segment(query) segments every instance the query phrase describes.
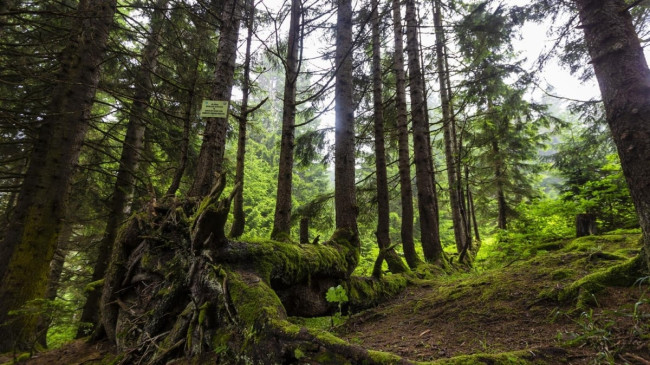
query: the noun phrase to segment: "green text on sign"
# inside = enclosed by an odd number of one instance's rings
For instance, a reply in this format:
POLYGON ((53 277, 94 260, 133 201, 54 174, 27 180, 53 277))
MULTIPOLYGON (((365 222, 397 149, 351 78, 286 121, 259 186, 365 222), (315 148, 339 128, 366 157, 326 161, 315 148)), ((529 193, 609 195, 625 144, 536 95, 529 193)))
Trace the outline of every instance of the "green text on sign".
POLYGON ((207 117, 211 117, 226 118, 228 110, 228 101, 203 100, 201 109, 200 113, 200 117, 204 118, 207 117))

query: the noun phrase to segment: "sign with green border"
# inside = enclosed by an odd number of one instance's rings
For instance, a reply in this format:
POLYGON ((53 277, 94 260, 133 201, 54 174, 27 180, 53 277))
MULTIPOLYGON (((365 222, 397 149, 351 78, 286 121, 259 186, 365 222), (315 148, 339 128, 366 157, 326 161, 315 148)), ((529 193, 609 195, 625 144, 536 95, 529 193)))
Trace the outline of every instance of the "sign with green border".
POLYGON ((203 99, 200 115, 201 118, 211 117, 222 118, 226 118, 228 111, 228 101, 204 100, 203 99))

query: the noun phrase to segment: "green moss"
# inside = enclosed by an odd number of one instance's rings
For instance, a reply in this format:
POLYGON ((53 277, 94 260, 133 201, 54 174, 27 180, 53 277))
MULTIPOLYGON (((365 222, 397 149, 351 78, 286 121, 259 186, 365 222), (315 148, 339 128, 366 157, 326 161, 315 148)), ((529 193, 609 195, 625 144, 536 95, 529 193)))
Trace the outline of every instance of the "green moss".
POLYGON ((231 299, 240 320, 244 322, 241 326, 246 327, 265 322, 272 319, 284 319, 287 317, 283 306, 276 294, 265 282, 254 276, 252 276, 247 280, 240 274, 233 272, 229 272, 227 277, 228 287, 231 299))
POLYGON ((388 365, 395 364, 403 363, 403 359, 401 357, 394 354, 372 350, 368 350, 368 353, 374 364, 388 365))
POLYGON ((295 349, 294 350, 294 357, 298 360, 306 356, 305 355, 304 353, 301 349, 297 348, 295 349))
POLYGON ((570 269, 566 269, 562 268, 564 269, 559 269, 552 272, 550 277, 554 280, 560 280, 575 276, 576 274, 575 270, 570 269))
POLYGON ((352 277, 345 285, 349 297, 350 303, 353 307, 358 308, 368 307, 378 303, 384 298, 393 296, 399 293, 407 287, 410 281, 410 274, 403 274, 385 275, 380 279, 361 277, 352 277))
POLYGON ((582 301, 608 286, 630 286, 642 275, 643 263, 642 257, 640 255, 624 263, 607 268, 586 276, 576 281, 559 293, 558 300, 565 301, 577 298, 580 299, 578 304, 589 304, 582 301))
POLYGON ((199 309, 198 324, 201 325, 204 323, 206 317, 207 311, 208 307, 209 309, 210 304, 209 302, 205 302, 199 309))
MULTIPOLYGON (((529 351, 516 351, 511 352, 494 354, 486 354, 484 353, 458 356, 447 359, 442 359, 429 363, 433 365, 473 365, 478 364, 501 365, 513 365, 544 364, 548 363, 540 359, 535 360, 536 355, 529 351)), ((549 363, 554 363, 556 362, 547 362, 549 363)))
POLYGON ((89 293, 99 288, 102 288, 104 284, 104 279, 99 279, 101 280, 94 281, 87 284, 84 288, 84 292, 89 293))

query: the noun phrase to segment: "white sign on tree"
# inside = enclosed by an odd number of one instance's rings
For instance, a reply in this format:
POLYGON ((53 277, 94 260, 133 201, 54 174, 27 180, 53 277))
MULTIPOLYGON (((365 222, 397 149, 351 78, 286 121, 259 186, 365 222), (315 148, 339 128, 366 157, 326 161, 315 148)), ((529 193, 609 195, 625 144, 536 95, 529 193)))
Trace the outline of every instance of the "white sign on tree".
POLYGON ((228 101, 203 100, 200 115, 201 118, 211 117, 222 118, 226 118, 228 111, 228 101))

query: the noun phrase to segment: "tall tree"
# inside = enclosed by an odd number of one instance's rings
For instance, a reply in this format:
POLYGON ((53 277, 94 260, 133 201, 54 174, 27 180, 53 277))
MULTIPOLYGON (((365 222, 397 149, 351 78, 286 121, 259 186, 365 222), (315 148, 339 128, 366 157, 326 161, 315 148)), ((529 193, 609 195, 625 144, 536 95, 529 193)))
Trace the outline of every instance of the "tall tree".
POLYGON ((444 146, 446 160, 449 196, 451 213, 456 244, 458 252, 462 252, 469 243, 467 228, 467 219, 463 207, 462 188, 460 178, 459 151, 456 130, 456 124, 451 95, 448 85, 450 84, 450 77, 448 67, 446 60, 446 42, 442 20, 442 11, 441 0, 434 0, 434 21, 436 44, 436 63, 438 71, 442 115, 444 146))
POLYGON ((434 182, 434 174, 430 143, 429 126, 426 122, 424 103, 424 86, 422 82, 419 54, 418 25, 414 0, 406 0, 407 46, 410 92, 411 100, 411 114, 413 126, 414 156, 416 171, 416 182, 418 193, 418 205, 420 217, 421 237, 423 252, 426 260, 430 262, 438 262, 444 258, 439 233, 439 220, 437 208, 437 194, 434 182))
POLYGON ((28 301, 39 298, 45 294, 50 261, 53 257, 62 223, 73 170, 77 162, 84 137, 89 126, 93 101, 98 82, 105 47, 116 6, 116 0, 80 0, 77 10, 78 21, 72 30, 68 44, 61 54, 61 62, 48 111, 39 128, 38 137, 33 150, 14 213, 1 245, 1 256, 0 272, 2 279, 0 286, 0 322, 8 324, 0 327, 0 353, 16 347, 24 347, 33 335, 37 321, 37 316, 10 317, 8 312, 18 309, 28 301))
MULTIPOLYGON (((394 250, 390 246, 390 237, 389 233, 390 221, 389 193, 386 160, 384 129, 383 97, 381 57, 380 27, 379 6, 379 0, 372 0, 372 58, 374 125, 375 153, 375 159, 377 199, 377 226, 376 233, 377 241, 380 251, 379 264, 375 267, 379 269, 382 259, 385 259, 391 272, 396 273, 404 272, 407 269, 401 259, 394 250)), ((379 275, 376 271, 375 276, 379 275)))
POLYGON ((235 184, 241 186, 236 193, 233 202, 233 222, 231 227, 230 236, 234 238, 241 236, 243 234, 245 226, 245 215, 243 207, 244 201, 243 195, 244 189, 244 172, 246 148, 247 128, 247 124, 249 113, 248 102, 250 94, 250 82, 251 48, 254 29, 255 8, 254 0, 247 1, 246 14, 246 24, 247 28, 246 49, 243 74, 242 89, 242 101, 240 114, 238 120, 238 139, 235 180, 235 184))
MULTIPOLYGON (((158 66, 158 56, 160 52, 160 36, 166 11, 169 0, 158 0, 152 4, 153 10, 150 20, 150 28, 133 83, 133 97, 129 112, 126 134, 121 154, 118 170, 111 200, 109 213, 103 237, 99 244, 98 255, 92 278, 93 282, 103 278, 109 262, 113 245, 120 225, 124 222, 126 214, 130 209, 136 175, 141 157, 147 120, 146 114, 149 107, 153 88, 152 75, 156 74, 158 66)), ((99 324, 99 301, 101 294, 99 290, 91 290, 88 295, 80 321, 85 323, 99 324)), ((85 333, 84 329, 80 327, 76 337, 83 337, 85 333)))
POLYGON ((291 226, 292 190, 294 150, 295 145, 294 138, 296 107, 296 90, 299 71, 300 25, 301 10, 302 4, 300 0, 291 0, 290 23, 286 60, 284 60, 285 76, 282 124, 277 191, 273 230, 271 234, 271 239, 282 240, 289 239, 291 226))
POLYGON ((629 12, 629 6, 624 0, 575 0, 586 44, 601 92, 609 126, 620 157, 621 164, 640 222, 644 237, 644 253, 647 266, 650 271, 650 163, 650 95, 650 71, 629 12))
MULTIPOLYGON (((226 0, 223 5, 220 22, 220 33, 213 90, 211 94, 211 100, 230 101, 233 83, 238 39, 242 10, 241 0, 226 0)), ((226 136, 228 122, 227 118, 207 118, 206 124, 203 134, 203 139, 197 163, 195 178, 187 195, 195 197, 201 197, 208 194, 213 185, 216 172, 221 172, 222 164, 225 150, 226 136)))
POLYGON ((336 225, 337 230, 344 231, 354 245, 360 245, 357 222, 358 208, 356 200, 355 171, 355 145, 354 112, 352 70, 352 55, 353 51, 352 32, 352 7, 351 0, 338 0, 335 64, 336 68, 335 91, 335 203, 336 225))
POLYGON ((404 34, 402 27, 401 4, 399 0, 392 0, 393 25, 394 43, 394 53, 393 70, 396 80, 397 133, 398 135, 398 159, 400 182, 401 213, 401 238, 405 258, 408 264, 411 268, 415 268, 421 261, 415 250, 413 235, 414 214, 413 207, 413 197, 411 181, 409 147, 409 137, 408 120, 406 100, 406 78, 404 68, 404 55, 403 38, 404 34))

